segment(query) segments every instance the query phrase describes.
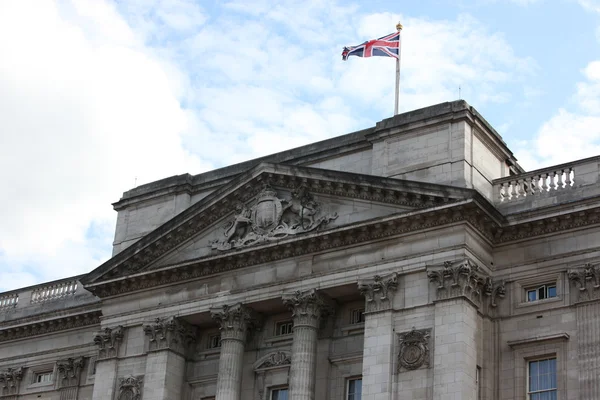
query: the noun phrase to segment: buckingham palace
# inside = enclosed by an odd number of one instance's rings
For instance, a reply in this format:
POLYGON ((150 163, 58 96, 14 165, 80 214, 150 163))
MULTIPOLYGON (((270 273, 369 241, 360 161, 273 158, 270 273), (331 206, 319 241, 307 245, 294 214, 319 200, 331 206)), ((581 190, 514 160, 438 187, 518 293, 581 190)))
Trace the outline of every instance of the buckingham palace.
POLYGON ((111 259, 86 274, 0 293, 0 400, 470 400, 600 400, 600 156, 526 172, 497 132, 475 109, 461 99, 401 114, 360 131, 196 175, 178 175, 133 188, 112 205, 118 214, 111 259))

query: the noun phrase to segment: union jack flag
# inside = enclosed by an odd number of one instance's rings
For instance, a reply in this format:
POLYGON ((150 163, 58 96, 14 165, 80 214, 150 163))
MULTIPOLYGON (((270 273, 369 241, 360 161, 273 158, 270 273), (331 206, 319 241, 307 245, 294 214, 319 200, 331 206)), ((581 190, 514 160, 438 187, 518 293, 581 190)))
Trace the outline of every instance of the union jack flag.
POLYGON ((399 58, 400 42, 400 32, 396 32, 377 39, 367 41, 357 46, 344 47, 342 54, 342 60, 347 60, 349 56, 370 57, 375 56, 379 56, 399 58))

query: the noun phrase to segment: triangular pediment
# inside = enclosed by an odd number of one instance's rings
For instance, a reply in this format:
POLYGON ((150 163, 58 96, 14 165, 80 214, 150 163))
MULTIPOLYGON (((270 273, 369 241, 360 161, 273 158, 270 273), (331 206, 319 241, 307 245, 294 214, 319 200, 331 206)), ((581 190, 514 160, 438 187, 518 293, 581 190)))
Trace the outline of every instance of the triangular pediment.
POLYGON ((263 163, 236 178, 167 222, 87 275, 83 280, 86 287, 93 287, 100 283, 194 262, 230 257, 235 254, 254 252, 263 248, 289 244, 295 241, 316 238, 328 232, 366 223, 375 223, 379 219, 399 214, 441 206, 469 198, 474 194, 472 190, 439 185, 319 169, 263 163))

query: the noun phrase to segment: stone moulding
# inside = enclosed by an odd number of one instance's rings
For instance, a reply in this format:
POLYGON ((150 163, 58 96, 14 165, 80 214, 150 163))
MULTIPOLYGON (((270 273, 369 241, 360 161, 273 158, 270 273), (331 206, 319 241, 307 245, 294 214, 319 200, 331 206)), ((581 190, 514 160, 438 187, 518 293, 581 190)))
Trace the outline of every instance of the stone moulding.
POLYGON ((78 357, 76 358, 69 358, 65 360, 61 360, 57 361, 57 368, 59 375, 59 388, 77 386, 79 385, 80 377, 82 371, 84 367, 85 361, 84 357, 78 357))
POLYGON ((577 301, 587 301, 600 299, 600 264, 595 264, 587 263, 581 267, 568 270, 567 276, 572 285, 577 288, 577 301))
POLYGON ((123 339, 125 330, 123 326, 119 326, 111 328, 106 328, 102 331, 97 334, 94 338, 94 342, 98 348, 98 359, 102 359, 106 358, 117 357, 118 353, 119 347, 123 339))
POLYGON ((173 317, 157 318, 151 322, 143 326, 144 333, 148 338, 148 350, 153 351, 166 349, 170 349, 183 355, 187 355, 187 350, 196 342, 197 334, 195 327, 184 321, 179 318, 173 317))
POLYGON ((101 313, 98 309, 93 311, 74 315, 60 317, 55 319, 42 321, 33 321, 25 325, 17 327, 0 329, 0 342, 21 339, 34 336, 43 335, 55 332, 99 324, 101 313))
POLYGON ((399 347, 398 358, 398 366, 397 371, 401 373, 403 369, 408 370, 414 370, 422 367, 423 366, 429 366, 430 360, 429 340, 431 333, 431 329, 417 330, 414 327, 411 331, 398 334, 398 343, 399 347))
POLYGON ((0 372, 0 396, 18 394, 20 381, 22 380, 24 371, 23 366, 18 368, 9 368, 0 372))
POLYGON ((118 395, 117 400, 141 400, 142 396, 142 390, 143 376, 138 376, 129 375, 119 379, 119 391, 118 395))
POLYGON ((398 273, 393 273, 385 276, 376 275, 371 279, 363 279, 358 282, 358 289, 365 298, 366 303, 365 312, 373 312, 387 310, 392 308, 392 301, 393 293, 397 290, 399 278, 398 273))
POLYGON ((504 281, 494 282, 492 278, 481 271, 477 264, 468 259, 457 261, 448 261, 444 262, 443 267, 429 270, 427 274, 429 281, 436 284, 436 300, 442 300, 460 297, 465 297, 478 306, 483 305, 484 298, 488 299, 488 306, 492 308, 497 307, 497 300, 505 297, 506 290, 504 281))

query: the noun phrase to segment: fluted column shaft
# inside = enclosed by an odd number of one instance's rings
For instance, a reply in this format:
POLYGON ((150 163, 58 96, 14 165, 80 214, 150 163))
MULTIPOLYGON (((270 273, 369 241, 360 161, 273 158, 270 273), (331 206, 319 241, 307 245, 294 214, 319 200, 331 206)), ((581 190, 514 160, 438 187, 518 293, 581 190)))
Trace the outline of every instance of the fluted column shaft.
POLYGON ((318 330, 321 317, 328 310, 323 297, 314 290, 300 292, 284 295, 283 299, 285 304, 289 306, 292 311, 294 320, 293 337, 289 383, 289 400, 315 400, 315 392, 317 351, 318 330))
POLYGON ((242 377, 243 367, 243 358, 248 328, 254 318, 251 309, 240 304, 229 307, 225 306, 211 310, 212 317, 219 323, 221 332, 221 349, 219 361, 219 366, 216 391, 216 400, 241 400, 242 377))

